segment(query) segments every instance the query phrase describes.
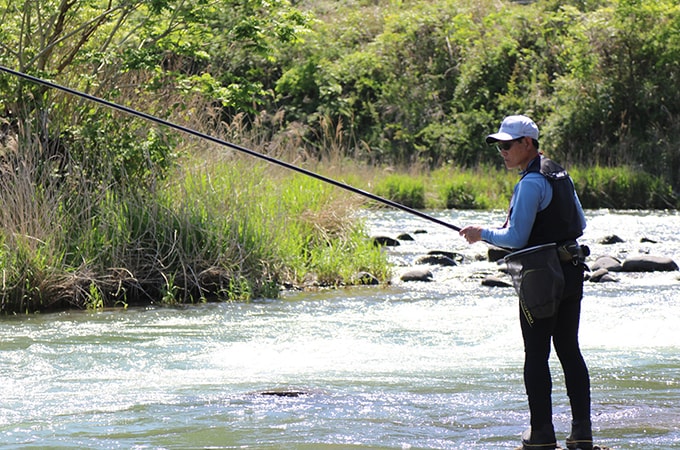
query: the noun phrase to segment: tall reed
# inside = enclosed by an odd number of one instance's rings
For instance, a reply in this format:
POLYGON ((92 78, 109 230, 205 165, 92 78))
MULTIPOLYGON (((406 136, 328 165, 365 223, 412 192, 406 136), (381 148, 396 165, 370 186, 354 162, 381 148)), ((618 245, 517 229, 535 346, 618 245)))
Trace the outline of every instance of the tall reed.
MULTIPOLYGON (((38 134, 28 129, 4 147, 0 185, 0 265, 3 274, 0 289, 0 312, 11 313, 57 310, 71 307, 97 309, 118 305, 169 304, 276 297, 282 285, 328 286, 354 283, 353 274, 367 270, 383 281, 390 276, 385 256, 374 246, 353 214, 361 202, 313 179, 289 173, 220 148, 193 147, 168 176, 145 183, 143 188, 99 172, 95 183, 86 162, 69 159, 69 151, 56 152, 54 158, 45 160, 45 145, 34 138, 38 134)), ((96 160, 96 169, 106 171, 109 163, 96 160)))

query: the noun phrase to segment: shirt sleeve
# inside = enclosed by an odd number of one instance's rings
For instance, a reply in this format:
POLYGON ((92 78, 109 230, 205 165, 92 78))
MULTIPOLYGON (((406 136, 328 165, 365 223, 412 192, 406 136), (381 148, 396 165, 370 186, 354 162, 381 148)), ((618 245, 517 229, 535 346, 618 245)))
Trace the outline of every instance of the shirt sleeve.
POLYGON ((586 226, 586 221, 585 214, 576 191, 574 191, 575 202, 576 202, 580 222, 581 226, 581 230, 585 230, 586 226))
POLYGON ((547 180, 541 174, 528 174, 516 185, 510 205, 511 214, 507 226, 503 228, 494 229, 486 228, 482 230, 481 239, 496 246, 512 249, 524 248, 528 243, 529 238, 537 213, 548 206, 552 198, 552 188, 547 180))

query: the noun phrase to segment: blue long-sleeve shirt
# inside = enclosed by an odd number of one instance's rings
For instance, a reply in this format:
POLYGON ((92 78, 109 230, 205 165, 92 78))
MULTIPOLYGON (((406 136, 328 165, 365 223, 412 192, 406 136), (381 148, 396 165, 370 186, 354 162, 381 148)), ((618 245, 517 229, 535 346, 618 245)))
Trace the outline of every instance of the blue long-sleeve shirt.
MULTIPOLYGON (((538 172, 530 172, 519 181, 515 187, 510 204, 511 213, 506 227, 495 229, 486 228, 482 230, 481 237, 484 241, 497 246, 512 249, 524 248, 528 243, 529 238, 534 222, 537 213, 547 208, 552 199, 552 187, 547 179, 538 172)), ((582 230, 586 227, 585 216, 576 192, 574 194, 582 230)))

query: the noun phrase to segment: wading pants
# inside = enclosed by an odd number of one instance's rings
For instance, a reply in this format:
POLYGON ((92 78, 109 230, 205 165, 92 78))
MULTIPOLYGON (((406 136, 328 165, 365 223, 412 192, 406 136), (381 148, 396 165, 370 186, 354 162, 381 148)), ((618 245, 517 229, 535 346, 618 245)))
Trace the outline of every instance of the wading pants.
POLYGON ((551 339, 563 370, 573 420, 590 420, 590 383, 588 370, 581 353, 578 338, 581 301, 583 293, 583 269, 581 265, 575 266, 568 262, 562 264, 565 280, 565 292, 556 315, 550 318, 536 320, 530 325, 520 309, 520 318, 525 350, 524 380, 530 411, 530 422, 532 429, 537 430, 552 424, 552 403, 551 398, 552 382, 548 363, 551 347, 551 339))

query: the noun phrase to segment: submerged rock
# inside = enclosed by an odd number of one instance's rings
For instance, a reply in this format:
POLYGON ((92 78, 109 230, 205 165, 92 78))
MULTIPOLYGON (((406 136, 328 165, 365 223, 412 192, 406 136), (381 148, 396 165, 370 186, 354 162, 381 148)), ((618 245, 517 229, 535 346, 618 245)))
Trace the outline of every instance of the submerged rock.
POLYGON ((302 396, 310 394, 304 391, 284 390, 272 390, 270 391, 265 391, 259 392, 259 395, 265 396, 286 397, 291 397, 296 398, 302 396))
MULTIPOLYGON (((597 445, 593 445, 592 448, 592 450, 613 450, 609 447, 597 445)), ((554 448, 557 450, 563 450, 563 449, 558 443, 557 446, 554 448)), ((515 449, 516 450, 523 450, 524 446, 520 446, 515 449)))

